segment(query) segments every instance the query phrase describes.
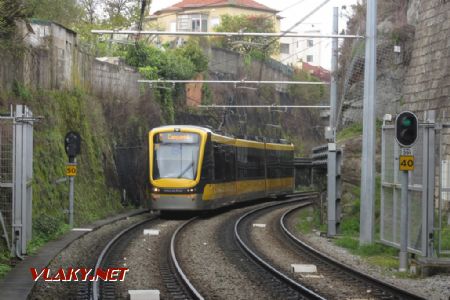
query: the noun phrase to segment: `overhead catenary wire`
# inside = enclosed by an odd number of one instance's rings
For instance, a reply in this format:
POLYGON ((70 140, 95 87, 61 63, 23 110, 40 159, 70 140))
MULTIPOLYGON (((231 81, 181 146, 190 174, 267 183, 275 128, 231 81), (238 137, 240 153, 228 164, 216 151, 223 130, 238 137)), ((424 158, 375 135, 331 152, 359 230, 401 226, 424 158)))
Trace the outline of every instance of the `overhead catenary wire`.
POLYGON ((276 84, 299 85, 329 85, 329 82, 324 82, 302 81, 279 81, 257 80, 179 80, 162 79, 158 80, 138 80, 139 83, 148 83, 152 84, 163 83, 173 83, 171 84, 180 83, 204 83, 237 84, 276 84))
POLYGON ((276 108, 311 108, 328 109, 331 107, 323 105, 325 106, 315 105, 317 106, 311 105, 198 105, 198 107, 205 108, 271 108, 269 109, 276 108))
POLYGON ((231 37, 235 36, 239 37, 252 36, 271 37, 275 38, 286 37, 293 37, 316 38, 352 38, 357 39, 364 38, 364 36, 357 35, 337 34, 326 34, 322 35, 318 34, 296 33, 292 33, 280 32, 279 33, 273 32, 197 32, 179 31, 175 32, 171 31, 143 30, 142 31, 136 30, 91 30, 91 33, 102 35, 105 34, 121 34, 144 35, 154 35, 177 36, 222 36, 231 37))

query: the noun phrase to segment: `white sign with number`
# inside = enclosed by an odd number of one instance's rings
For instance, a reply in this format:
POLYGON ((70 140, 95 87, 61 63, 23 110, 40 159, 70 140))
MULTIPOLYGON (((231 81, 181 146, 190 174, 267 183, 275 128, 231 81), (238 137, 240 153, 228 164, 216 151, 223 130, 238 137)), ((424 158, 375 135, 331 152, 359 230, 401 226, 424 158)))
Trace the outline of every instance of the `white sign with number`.
POLYGON ((409 156, 413 155, 413 153, 412 148, 401 148, 401 155, 403 156, 407 155, 405 156, 409 156))

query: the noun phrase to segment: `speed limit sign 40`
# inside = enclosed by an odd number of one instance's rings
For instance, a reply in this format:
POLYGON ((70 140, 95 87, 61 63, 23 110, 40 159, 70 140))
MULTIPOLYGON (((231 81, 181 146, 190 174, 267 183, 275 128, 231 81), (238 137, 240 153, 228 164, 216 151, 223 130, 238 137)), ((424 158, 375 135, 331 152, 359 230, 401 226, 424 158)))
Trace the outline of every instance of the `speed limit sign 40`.
POLYGON ((413 171, 414 169, 414 156, 410 155, 401 155, 399 159, 399 170, 402 171, 413 171))

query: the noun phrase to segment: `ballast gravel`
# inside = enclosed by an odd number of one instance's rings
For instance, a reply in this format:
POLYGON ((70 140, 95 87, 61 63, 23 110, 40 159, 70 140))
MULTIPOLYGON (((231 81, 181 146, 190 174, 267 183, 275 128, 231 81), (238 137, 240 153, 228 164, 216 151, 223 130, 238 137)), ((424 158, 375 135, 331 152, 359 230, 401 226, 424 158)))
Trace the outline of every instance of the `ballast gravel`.
MULTIPOLYGON (((94 231, 87 233, 73 242, 56 256, 51 262, 48 267, 51 271, 55 271, 61 268, 65 269, 70 268, 93 268, 99 254, 111 238, 122 230, 142 220, 149 218, 149 214, 145 213, 140 215, 134 216, 105 225, 94 231)), ((31 299, 76 299, 78 295, 80 286, 83 282, 62 282, 58 281, 50 282, 39 280, 34 287, 30 296, 31 299)))
POLYGON ((165 246, 168 244, 166 239, 170 239, 172 234, 181 221, 173 220, 166 221, 160 221, 150 228, 159 231, 159 235, 144 235, 143 231, 139 232, 129 245, 123 254, 121 263, 121 267, 129 268, 126 279, 119 287, 119 296, 123 299, 128 299, 128 290, 159 290, 161 299, 167 299, 171 298, 167 294, 160 273, 160 269, 159 258, 169 254, 168 250, 165 246))
MULTIPOLYGON (((250 274, 245 272, 236 264, 240 263, 223 252, 223 244, 225 241, 218 238, 223 233, 219 231, 235 216, 243 213, 244 209, 237 209, 232 211, 208 218, 201 219, 190 226, 186 230, 181 232, 181 236, 177 247, 182 250, 178 252, 180 262, 184 271, 193 285, 198 289, 200 293, 210 299, 272 299, 271 292, 255 280, 256 274, 250 274)), ((241 264, 246 263, 242 261, 241 264)))
POLYGON ((334 244, 331 239, 325 237, 321 237, 318 232, 310 234, 302 234, 295 229, 299 219, 299 212, 290 215, 288 221, 288 225, 291 231, 300 239, 316 249, 341 262, 359 271, 384 281, 427 299, 436 300, 450 300, 450 274, 437 275, 426 278, 409 279, 397 278, 395 276, 396 270, 391 270, 378 266, 369 263, 361 257, 351 254, 349 251, 334 244))
POLYGON ((329 269, 325 270, 322 265, 313 265, 317 268, 317 272, 307 273, 293 273, 291 264, 314 264, 315 260, 303 255, 295 248, 291 245, 279 228, 279 221, 283 213, 290 208, 298 205, 298 203, 289 206, 285 206, 273 209, 269 212, 263 212, 263 214, 253 220, 254 223, 266 224, 265 228, 257 227, 250 227, 250 236, 256 251, 262 255, 267 261, 285 274, 296 280, 327 299, 367 299, 365 298, 377 299, 370 295, 364 287, 356 286, 351 284, 341 276, 336 276, 335 272, 331 275, 329 269))

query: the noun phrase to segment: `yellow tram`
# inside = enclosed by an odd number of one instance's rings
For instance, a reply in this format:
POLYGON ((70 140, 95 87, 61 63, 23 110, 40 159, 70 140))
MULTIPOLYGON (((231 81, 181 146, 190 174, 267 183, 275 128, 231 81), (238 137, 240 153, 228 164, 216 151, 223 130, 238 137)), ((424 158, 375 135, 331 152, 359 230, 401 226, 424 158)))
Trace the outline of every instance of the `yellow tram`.
POLYGON ((218 134, 207 128, 195 126, 179 125, 157 127, 149 132, 149 172, 151 188, 151 195, 150 208, 156 210, 207 210, 219 208, 233 203, 271 196, 281 196, 292 192, 294 187, 294 146, 290 144, 236 138, 218 134))

